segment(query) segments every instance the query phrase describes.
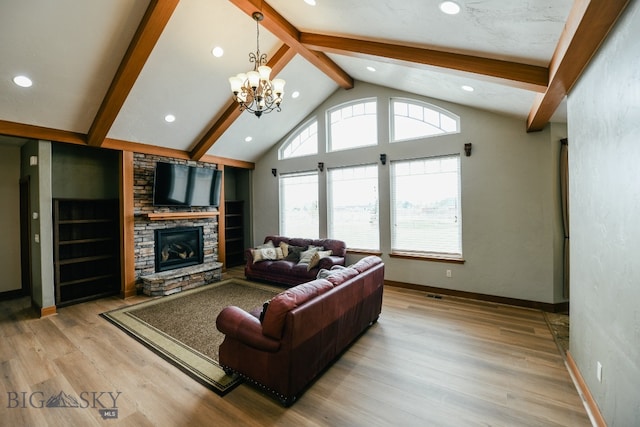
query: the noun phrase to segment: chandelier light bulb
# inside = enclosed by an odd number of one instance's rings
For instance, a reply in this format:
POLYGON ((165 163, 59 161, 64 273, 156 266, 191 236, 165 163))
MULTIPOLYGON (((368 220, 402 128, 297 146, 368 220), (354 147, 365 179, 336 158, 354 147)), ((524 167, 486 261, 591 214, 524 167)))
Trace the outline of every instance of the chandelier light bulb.
POLYGON ((272 89, 274 93, 278 95, 278 98, 282 96, 284 92, 285 80, 281 79, 274 79, 272 82, 272 89))
POLYGON ((258 68, 258 73, 260 74, 260 78, 263 80, 269 80, 270 75, 271 71, 271 68, 267 66, 261 66, 259 67, 258 68))
POLYGON ((236 76, 234 76, 229 78, 229 82, 231 87, 231 91, 236 94, 240 92, 243 81, 240 77, 236 76))
POLYGON ((249 71, 247 74, 247 79, 249 83, 249 86, 254 89, 258 87, 260 80, 260 74, 256 71, 249 71))

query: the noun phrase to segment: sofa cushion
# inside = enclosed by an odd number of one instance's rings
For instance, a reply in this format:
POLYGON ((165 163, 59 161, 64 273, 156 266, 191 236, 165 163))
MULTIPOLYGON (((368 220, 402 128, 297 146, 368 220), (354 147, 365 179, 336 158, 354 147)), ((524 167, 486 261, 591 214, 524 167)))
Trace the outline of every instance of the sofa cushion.
POLYGON ((285 318, 289 311, 322 294, 333 288, 333 286, 329 281, 322 279, 317 279, 294 287, 284 291, 272 298, 264 315, 262 326, 264 335, 276 339, 281 339, 285 318))

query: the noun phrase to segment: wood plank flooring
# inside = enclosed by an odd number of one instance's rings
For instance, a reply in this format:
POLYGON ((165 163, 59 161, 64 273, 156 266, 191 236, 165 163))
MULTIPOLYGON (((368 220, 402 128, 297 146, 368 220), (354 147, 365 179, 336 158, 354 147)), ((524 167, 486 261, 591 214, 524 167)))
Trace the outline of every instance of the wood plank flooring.
POLYGON ((248 385, 241 385, 223 398, 201 385, 100 317, 98 313, 148 299, 141 295, 127 300, 109 298, 62 308, 53 316, 38 320, 25 299, 0 302, 0 426, 23 426, 383 426, 591 426, 590 421, 541 312, 503 305, 446 297, 435 299, 417 291, 386 287, 382 316, 291 408, 284 408, 248 385), (46 400, 62 392, 76 398, 81 408, 46 407, 46 400))

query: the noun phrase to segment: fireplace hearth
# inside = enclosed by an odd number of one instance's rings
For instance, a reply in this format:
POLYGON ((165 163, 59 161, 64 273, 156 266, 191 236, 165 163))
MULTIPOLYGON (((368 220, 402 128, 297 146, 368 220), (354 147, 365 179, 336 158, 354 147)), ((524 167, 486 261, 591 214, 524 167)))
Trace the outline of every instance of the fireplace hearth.
POLYGON ((159 272, 200 264, 202 264, 204 260, 203 227, 179 227, 155 230, 155 271, 159 272))

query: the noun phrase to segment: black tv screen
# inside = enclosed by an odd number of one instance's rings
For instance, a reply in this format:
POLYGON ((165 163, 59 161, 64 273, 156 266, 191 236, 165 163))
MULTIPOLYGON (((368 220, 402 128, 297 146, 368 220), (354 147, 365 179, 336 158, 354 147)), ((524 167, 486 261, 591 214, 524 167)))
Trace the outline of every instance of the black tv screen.
POLYGON ((162 162, 157 162, 155 170, 153 193, 153 206, 209 206, 218 207, 219 203, 222 172, 216 169, 205 168, 162 162))

